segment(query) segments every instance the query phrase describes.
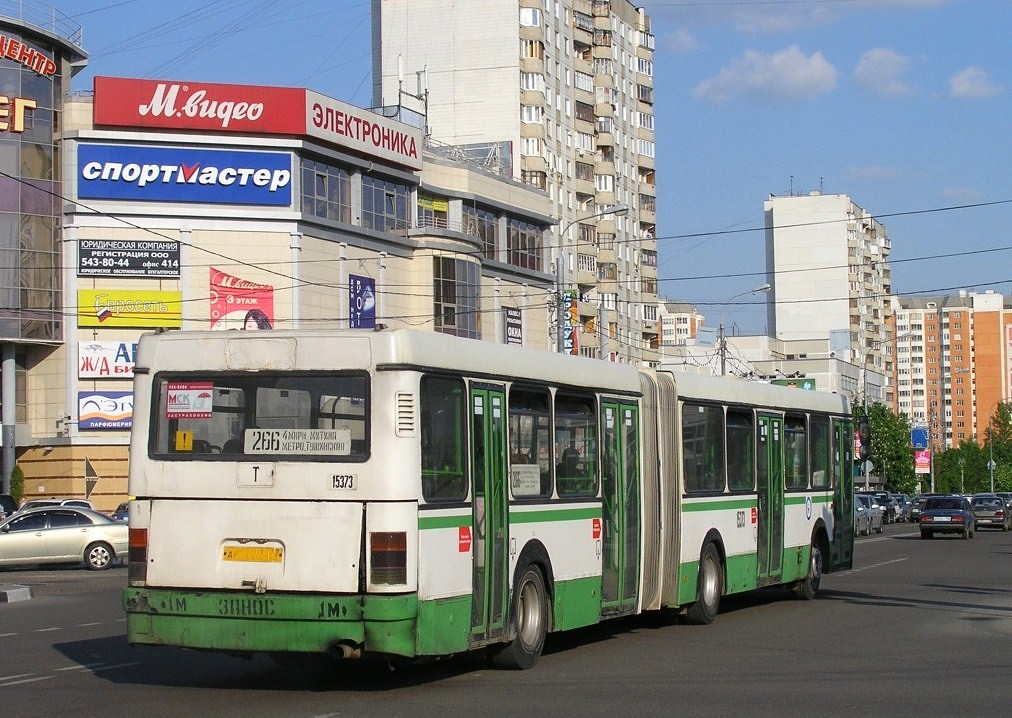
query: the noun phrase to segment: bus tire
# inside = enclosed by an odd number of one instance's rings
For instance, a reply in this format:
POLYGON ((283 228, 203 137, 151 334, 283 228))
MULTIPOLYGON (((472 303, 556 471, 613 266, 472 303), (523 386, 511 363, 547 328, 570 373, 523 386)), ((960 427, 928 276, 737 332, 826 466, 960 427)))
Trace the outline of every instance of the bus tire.
POLYGON ((822 552, 814 537, 810 549, 810 558, 808 564, 808 569, 805 577, 794 584, 792 591, 795 597, 804 600, 813 600, 818 592, 823 571, 823 559, 822 552))
POLYGON ((700 561, 697 588, 697 600, 689 605, 686 611, 687 622, 698 625, 706 625, 712 623, 718 613, 720 598, 723 587, 723 570, 718 552, 713 543, 709 541, 702 551, 700 561))
POLYGON ((83 557, 86 567, 90 570, 104 570, 110 567, 115 557, 114 551, 107 543, 101 542, 95 542, 86 547, 83 557))
POLYGON ((518 669, 522 670, 532 668, 538 660, 542 652, 549 624, 549 610, 545 585, 542 574, 538 567, 529 563, 520 574, 514 590, 511 611, 511 627, 513 638, 509 643, 495 651, 492 657, 493 664, 499 668, 518 669))

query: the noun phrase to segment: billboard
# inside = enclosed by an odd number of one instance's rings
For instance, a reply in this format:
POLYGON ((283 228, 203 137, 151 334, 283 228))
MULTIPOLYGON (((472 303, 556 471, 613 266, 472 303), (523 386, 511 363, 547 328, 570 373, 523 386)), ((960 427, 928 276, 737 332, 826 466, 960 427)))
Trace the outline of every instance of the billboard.
POLYGON ((421 168, 422 130, 401 122, 303 88, 292 88, 183 81, 149 80, 130 78, 96 77, 94 84, 94 127, 137 127, 192 131, 270 134, 316 138, 337 146, 417 170, 421 168))
POLYGON ((349 301, 350 328, 375 328, 376 320, 375 282, 373 278, 349 274, 349 301))
POLYGON ((133 394, 128 391, 80 391, 78 395, 78 428, 87 430, 92 429, 130 429, 132 422, 133 394))
POLYGON ((78 327, 155 327, 178 328, 182 327, 182 292, 165 290, 101 290, 83 289, 78 291, 78 327))
POLYGON ((231 329, 250 330, 272 329, 275 323, 274 306, 274 289, 272 285, 257 283, 219 270, 212 267, 209 274, 210 297, 210 329, 215 330, 231 329))
POLYGON ((197 130, 201 131, 298 135, 305 134, 305 119, 302 110, 305 104, 305 89, 296 88, 254 86, 199 82, 182 82, 126 78, 96 77, 94 81, 93 117, 95 126, 197 130))
POLYGON ((289 207, 292 202, 292 153, 231 150, 197 147, 108 144, 79 144, 78 149, 78 196, 83 199, 93 199, 289 207))
POLYGON ((89 276, 151 278, 180 278, 180 245, 179 241, 80 239, 78 243, 78 276, 89 276))
POLYGON ((138 344, 134 342, 100 341, 79 341, 78 353, 79 378, 84 379, 119 378, 132 378, 138 344))

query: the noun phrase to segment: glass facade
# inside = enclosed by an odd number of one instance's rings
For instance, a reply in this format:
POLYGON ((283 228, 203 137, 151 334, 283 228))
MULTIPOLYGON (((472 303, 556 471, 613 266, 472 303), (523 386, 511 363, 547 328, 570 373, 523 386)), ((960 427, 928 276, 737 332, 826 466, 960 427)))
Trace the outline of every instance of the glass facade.
POLYGON ((29 37, 10 27, 3 27, 8 42, 17 41, 26 49, 21 59, 0 58, 0 225, 0 340, 61 340, 63 333, 61 289, 60 232, 61 189, 60 166, 54 135, 58 131, 64 79, 60 71, 61 62, 52 62, 55 72, 47 73, 39 63, 30 63, 29 58, 53 59, 53 51, 37 44, 29 37))

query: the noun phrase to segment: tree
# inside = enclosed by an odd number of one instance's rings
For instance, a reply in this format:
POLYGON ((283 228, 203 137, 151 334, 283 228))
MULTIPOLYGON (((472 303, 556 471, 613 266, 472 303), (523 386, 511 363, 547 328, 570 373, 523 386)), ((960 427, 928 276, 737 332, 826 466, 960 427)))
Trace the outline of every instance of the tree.
MULTIPOLYGON (((867 407, 867 414, 870 418, 872 441, 870 459, 875 468, 876 475, 883 478, 886 490, 905 493, 915 493, 917 485, 917 480, 914 470, 913 450, 910 444, 911 434, 911 425, 906 416, 898 416, 884 404, 876 403, 867 407)), ((857 404, 854 411, 856 417, 862 416, 866 409, 865 405, 857 404)))

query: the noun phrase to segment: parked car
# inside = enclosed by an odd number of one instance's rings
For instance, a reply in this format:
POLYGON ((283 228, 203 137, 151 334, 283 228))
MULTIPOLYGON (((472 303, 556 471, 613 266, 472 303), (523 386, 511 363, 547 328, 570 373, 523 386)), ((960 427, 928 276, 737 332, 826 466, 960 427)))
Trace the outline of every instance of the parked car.
POLYGON ((66 506, 49 506, 40 508, 23 509, 0 523, 0 566, 82 562, 91 570, 107 569, 118 559, 127 555, 129 526, 121 522, 115 522, 106 516, 91 510, 66 506))
POLYGON ((997 528, 1003 531, 1008 531, 1012 526, 1012 512, 1009 512, 1004 498, 993 494, 975 495, 971 502, 971 507, 974 517, 974 526, 976 530, 984 527, 997 528))
POLYGON ((972 538, 974 533, 974 518, 969 501, 966 497, 952 495, 950 496, 933 496, 926 499, 920 514, 920 533, 922 539, 931 539, 935 533, 960 533, 964 539, 972 538))
POLYGON ((878 491, 876 492, 862 492, 862 493, 873 497, 884 510, 883 522, 887 524, 895 522, 898 512, 898 507, 897 503, 887 491, 878 491))
POLYGON ((24 502, 20 507, 19 512, 37 508, 59 506, 67 506, 95 511, 90 501, 85 499, 67 498, 63 499, 55 498, 48 499, 32 499, 24 502))
POLYGON ((0 494, 0 520, 6 518, 16 512, 18 508, 16 500, 9 494, 0 494))
POLYGON ((129 517, 129 502, 123 502, 117 506, 117 508, 112 512, 111 517, 114 521, 127 522, 129 517))
POLYGON ((883 533, 884 513, 884 508, 876 501, 875 497, 869 494, 857 494, 855 497, 855 505, 861 505, 867 517, 866 528, 864 535, 869 535, 873 530, 878 533, 883 533))
POLYGON ((854 506, 854 532, 855 536, 870 534, 870 514, 868 509, 862 501, 855 497, 854 506))
POLYGON ((908 495, 901 493, 893 493, 892 497, 896 500, 898 508, 897 519, 899 521, 910 521, 910 515, 911 503, 908 495))

